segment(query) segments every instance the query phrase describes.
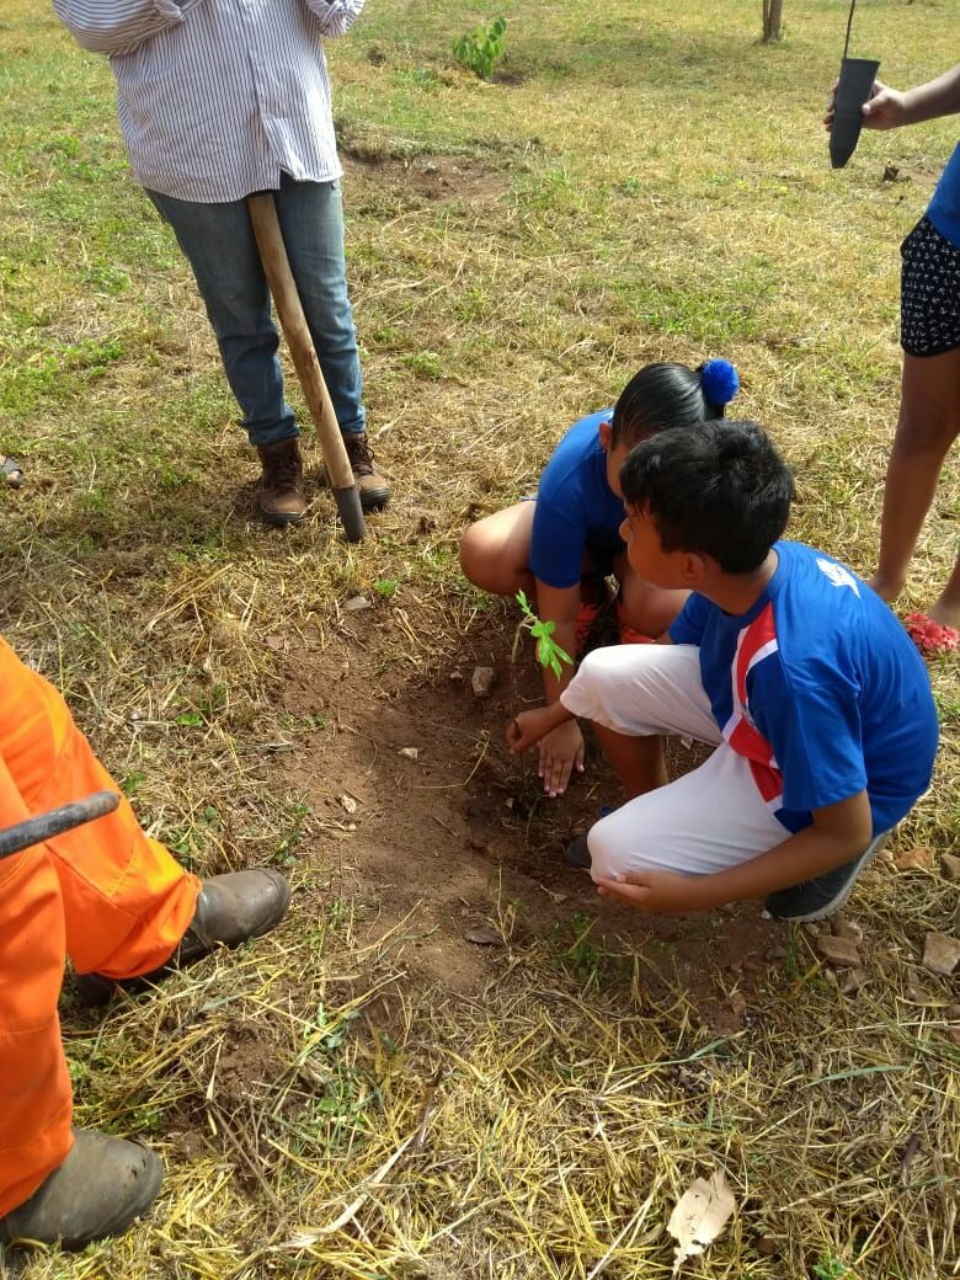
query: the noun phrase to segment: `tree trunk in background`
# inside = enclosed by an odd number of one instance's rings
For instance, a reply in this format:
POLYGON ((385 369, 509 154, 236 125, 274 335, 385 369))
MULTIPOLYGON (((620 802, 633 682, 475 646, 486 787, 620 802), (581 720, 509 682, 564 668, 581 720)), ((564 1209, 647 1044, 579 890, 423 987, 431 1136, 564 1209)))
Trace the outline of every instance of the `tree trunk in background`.
POLYGON ((783 0, 763 0, 763 43, 779 41, 782 35, 782 16, 783 0))

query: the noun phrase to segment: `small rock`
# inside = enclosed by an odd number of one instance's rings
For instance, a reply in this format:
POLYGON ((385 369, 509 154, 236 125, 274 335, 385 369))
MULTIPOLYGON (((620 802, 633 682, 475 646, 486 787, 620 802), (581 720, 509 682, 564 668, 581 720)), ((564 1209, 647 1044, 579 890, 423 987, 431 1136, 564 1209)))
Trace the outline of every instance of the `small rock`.
POLYGON ((475 698, 482 699, 489 697, 495 681, 495 670, 491 667, 479 666, 474 669, 471 680, 471 685, 475 698))
POLYGON ((275 651, 281 651, 284 647, 284 638, 279 635, 275 635, 271 634, 266 637, 266 643, 268 647, 275 651))
POLYGON ((908 1000, 919 1005, 925 1005, 929 1002, 931 998, 929 994, 920 984, 914 971, 909 971, 904 982, 904 992, 908 1000))
POLYGON ((894 866, 899 871, 919 870, 928 871, 934 868, 934 851, 930 847, 920 846, 909 850, 902 851, 894 856, 894 866))
POLYGON ((960 857, 950 854, 942 854, 942 867, 945 878, 952 881, 960 881, 960 857))
POLYGON ((820 953, 831 965, 848 968, 857 968, 861 966, 861 958, 855 942, 849 938, 837 937, 830 934, 825 934, 818 937, 817 946, 820 953))
POLYGON ((960 961, 960 940, 931 930, 926 936, 922 964, 928 971, 941 976, 950 976, 960 961))
POLYGON ((464 682, 464 677, 463 672, 458 669, 454 669, 449 674, 449 679, 452 684, 458 687, 462 686, 464 682))
POLYGON ((736 1019, 741 1020, 747 1010, 747 1001, 743 994, 738 990, 734 990, 729 997, 728 1001, 731 1011, 736 1019))
POLYGON ((419 749, 414 746, 400 748, 397 754, 401 757, 415 761, 418 759, 419 749))
POLYGON ((358 595, 350 598, 345 601, 343 607, 345 612, 357 612, 369 609, 373 607, 371 601, 362 595, 358 595))
POLYGON ((851 940, 855 943, 859 943, 863 941, 863 928, 858 924, 843 918, 839 918, 832 922, 832 933, 837 937, 851 940))
POLYGON ((845 971, 840 978, 839 987, 840 992, 845 995, 852 995, 862 988, 870 979, 870 973, 865 968, 853 968, 845 971))
POLYGON ((777 1253, 779 1246, 778 1241, 773 1237, 769 1235, 762 1235, 757 1243, 757 1251, 763 1256, 772 1256, 777 1253))
POLYGON ((782 960, 786 958, 788 953, 785 947, 777 945, 770 948, 765 952, 765 959, 772 961, 782 960))
POLYGON ((478 928, 467 931, 464 935, 467 941, 478 946, 498 946, 502 945, 502 940, 499 935, 490 929, 482 928, 478 928))
POLYGON ((883 172, 882 181, 887 182, 894 182, 898 181, 900 172, 898 167, 894 165, 886 165, 883 172))
POLYGON ((346 793, 342 793, 338 798, 339 803, 346 813, 351 815, 355 814, 358 806, 357 800, 353 797, 346 793))

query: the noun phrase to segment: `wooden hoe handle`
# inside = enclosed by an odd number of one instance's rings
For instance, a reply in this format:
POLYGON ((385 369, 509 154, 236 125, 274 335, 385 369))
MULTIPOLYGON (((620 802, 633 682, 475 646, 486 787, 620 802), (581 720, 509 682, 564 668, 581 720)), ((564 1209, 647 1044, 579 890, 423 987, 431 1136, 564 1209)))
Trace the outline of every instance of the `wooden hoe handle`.
POLYGON ((317 430, 329 478, 348 541, 359 541, 364 537, 365 528, 359 494, 326 384, 323 377, 286 252, 273 195, 266 192, 248 196, 247 204, 258 248, 266 277, 306 401, 317 430))

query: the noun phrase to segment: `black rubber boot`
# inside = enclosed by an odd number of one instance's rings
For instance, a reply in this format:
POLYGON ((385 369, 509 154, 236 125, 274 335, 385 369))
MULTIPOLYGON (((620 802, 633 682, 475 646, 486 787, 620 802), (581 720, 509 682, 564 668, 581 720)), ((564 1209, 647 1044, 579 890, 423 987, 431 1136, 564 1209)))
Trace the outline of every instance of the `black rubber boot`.
POLYGON ((90 1005, 104 1005, 121 989, 132 991, 142 990, 160 980, 173 969, 190 963, 221 945, 232 947, 250 938, 262 936, 274 928, 283 918, 290 903, 290 888, 285 878, 271 867, 217 875, 204 881, 198 898, 194 918, 178 946, 166 963, 158 969, 137 978, 118 980, 95 973, 75 976, 75 991, 81 1002, 90 1005))
POLYGON ((74 1144, 63 1163, 51 1173, 29 1200, 0 1219, 0 1245, 20 1241, 62 1246, 66 1249, 78 1249, 95 1240, 124 1233, 135 1220, 147 1212, 158 1194, 164 1171, 161 1160, 149 1150, 133 1142, 112 1137, 95 1130, 76 1130, 74 1144))

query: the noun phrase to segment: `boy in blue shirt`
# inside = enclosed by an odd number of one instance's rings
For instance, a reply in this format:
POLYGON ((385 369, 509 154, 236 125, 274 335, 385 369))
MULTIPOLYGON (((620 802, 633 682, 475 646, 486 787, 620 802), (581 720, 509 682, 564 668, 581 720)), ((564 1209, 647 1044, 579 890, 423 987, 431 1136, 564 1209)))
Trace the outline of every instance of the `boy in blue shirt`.
POLYGON ((573 714, 589 718, 626 791, 627 802, 571 845, 567 860, 589 867, 601 893, 653 912, 691 912, 759 896, 778 919, 813 920, 831 914, 846 900, 861 869, 929 785, 938 738, 936 711, 923 661, 887 605, 844 565, 802 544, 781 540, 794 490, 791 473, 759 425, 711 421, 693 429, 663 432, 632 450, 619 474, 627 515, 622 528, 630 562, 650 583, 693 593, 658 645, 590 653, 554 707, 520 713, 508 728, 508 741, 517 753, 573 714), (717 746, 703 766, 667 784, 660 737, 664 733, 693 737, 717 746))
MULTIPOLYGON (((664 632, 684 604, 685 592, 660 590, 630 570, 620 532, 624 511, 618 478, 621 465, 634 445, 660 430, 687 427, 709 418, 720 418, 740 385, 736 370, 727 360, 713 359, 695 369, 671 361, 647 365, 633 376, 613 407, 581 418, 562 438, 542 474, 535 499, 522 501, 474 523, 463 536, 459 556, 466 578, 484 590, 513 598, 522 589, 533 602, 541 620, 555 623, 554 641, 568 653, 580 656, 591 627, 610 599, 606 579, 611 573, 618 580, 617 619, 621 643, 650 642, 664 632)), ((562 795, 573 771, 584 767, 584 743, 578 723, 571 719, 539 741, 539 772, 547 795, 562 795)), ((573 674, 569 668, 557 676, 546 666, 543 671, 545 701, 554 704, 573 674)))

